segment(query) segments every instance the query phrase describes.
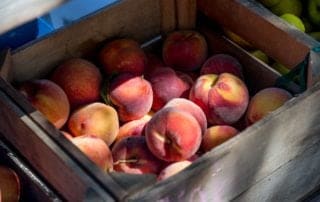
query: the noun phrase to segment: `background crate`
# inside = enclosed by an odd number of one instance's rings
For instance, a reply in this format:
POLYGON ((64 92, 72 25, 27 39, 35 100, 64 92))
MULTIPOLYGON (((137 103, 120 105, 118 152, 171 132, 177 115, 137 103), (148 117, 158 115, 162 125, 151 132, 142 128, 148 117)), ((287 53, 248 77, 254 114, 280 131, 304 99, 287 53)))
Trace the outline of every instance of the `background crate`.
MULTIPOLYGON (((159 200, 208 201, 218 200, 223 201, 235 200, 258 201, 266 199, 296 200, 311 192, 319 185, 317 155, 316 149, 319 143, 317 118, 319 114, 318 101, 319 87, 316 83, 317 73, 317 55, 312 52, 310 44, 318 45, 315 41, 290 29, 286 32, 272 23, 259 12, 252 12, 256 8, 248 1, 220 1, 170 0, 122 0, 60 30, 49 36, 22 47, 12 52, 3 52, 0 85, 0 112, 4 115, 0 117, 0 130, 8 141, 18 149, 21 153, 38 172, 45 179, 67 200, 76 201, 84 200, 151 201, 159 200), (243 131, 236 137, 201 157, 185 170, 170 179, 155 184, 155 175, 131 175, 120 173, 104 173, 99 169, 74 146, 18 93, 13 87, 15 83, 30 79, 43 77, 64 60, 71 57, 81 57, 95 60, 94 56, 106 39, 127 36, 136 39, 146 48, 161 39, 161 35, 176 29, 191 29, 196 28, 206 35, 211 51, 229 53, 239 58, 245 69, 247 79, 254 82, 255 90, 274 85, 280 74, 255 58, 206 23, 196 22, 197 11, 196 2, 202 2, 206 10, 198 8, 215 23, 221 26, 226 26, 232 30, 240 29, 241 19, 248 19, 264 24, 266 31, 270 28, 288 40, 282 42, 285 47, 293 45, 299 54, 284 56, 278 46, 261 48, 282 62, 293 67, 310 54, 309 89, 264 119, 243 131), (208 15, 220 11, 226 16, 213 17, 208 15), (235 17, 228 17, 232 7, 237 11, 235 17), (25 145, 23 141, 27 135, 32 147, 25 145), (295 166, 301 162, 306 166, 295 166), (289 187, 281 183, 286 183, 289 187)), ((248 35, 247 40, 254 43, 260 32, 248 35)), ((251 30, 258 30, 255 23, 250 25, 251 30)))

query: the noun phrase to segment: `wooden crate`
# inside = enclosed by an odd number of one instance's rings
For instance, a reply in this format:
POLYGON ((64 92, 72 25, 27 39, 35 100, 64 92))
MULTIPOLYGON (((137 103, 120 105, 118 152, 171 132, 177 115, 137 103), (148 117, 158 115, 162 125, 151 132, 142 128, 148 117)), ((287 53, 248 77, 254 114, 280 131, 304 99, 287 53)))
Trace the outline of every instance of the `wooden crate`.
MULTIPOLYGON (((222 1, 198 0, 122 0, 74 23, 44 38, 26 45, 13 52, 4 51, 2 55, 0 86, 0 131, 5 137, 29 162, 61 195, 64 199, 72 201, 92 200, 113 201, 153 201, 157 200, 172 201, 261 201, 270 200, 291 201, 299 199, 312 192, 320 184, 319 175, 319 157, 317 147, 319 143, 318 129, 319 104, 319 86, 316 82, 318 75, 318 56, 311 49, 319 44, 307 36, 290 29, 282 24, 272 20, 251 1, 231 0, 222 1), (245 38, 270 55, 292 68, 305 59, 310 53, 308 71, 308 89, 262 120, 243 131, 236 137, 201 157, 185 170, 170 179, 157 183, 154 175, 131 175, 120 173, 104 173, 76 148, 14 89, 14 84, 30 79, 43 77, 65 59, 72 57, 92 58, 106 40, 113 37, 129 36, 139 41, 146 49, 161 39, 161 35, 176 29, 197 29, 206 35, 212 53, 229 53, 239 58, 245 69, 246 78, 252 85, 253 92, 273 85, 281 75, 261 62, 217 31, 209 22, 198 22, 196 18, 198 11, 204 14, 213 22, 236 31, 242 30, 240 25, 245 25, 242 19, 251 19, 244 31, 239 32, 245 38), (273 41, 267 47, 265 41, 271 40, 270 34, 263 34, 260 30, 260 24, 264 24, 263 29, 272 31, 285 40, 277 43, 273 41), (292 54, 283 55, 282 52, 291 50, 292 54), (258 40, 258 36, 263 37, 263 43, 258 40)), ((289 82, 289 88, 294 92, 297 86, 289 82)))
POLYGON ((62 201, 60 197, 53 189, 53 188, 48 186, 47 183, 38 177, 34 170, 31 169, 27 163, 23 161, 19 155, 9 146, 3 138, 0 133, 0 165, 8 167, 15 171, 19 179, 21 188, 20 191, 21 192, 20 197, 20 201, 32 201, 36 202, 49 201, 55 201, 57 202, 62 201))

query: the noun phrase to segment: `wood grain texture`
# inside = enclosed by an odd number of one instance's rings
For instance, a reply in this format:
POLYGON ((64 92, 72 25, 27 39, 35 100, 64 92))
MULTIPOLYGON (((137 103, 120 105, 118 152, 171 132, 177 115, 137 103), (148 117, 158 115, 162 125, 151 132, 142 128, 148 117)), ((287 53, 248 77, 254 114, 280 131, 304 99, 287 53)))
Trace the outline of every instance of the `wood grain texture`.
POLYGON ((176 0, 177 24, 177 29, 194 29, 196 24, 196 19, 197 5, 197 1, 195 0, 176 0))
POLYGON ((40 16, 48 12, 62 3, 66 0, 13 0, 15 1, 9 0, 1 0, 0 3, 0 35, 19 26, 40 16))
POLYGON ((161 33, 165 34, 166 33, 173 31, 176 27, 177 22, 176 19, 176 7, 175 0, 160 0, 159 3, 160 3, 161 15, 161 33))

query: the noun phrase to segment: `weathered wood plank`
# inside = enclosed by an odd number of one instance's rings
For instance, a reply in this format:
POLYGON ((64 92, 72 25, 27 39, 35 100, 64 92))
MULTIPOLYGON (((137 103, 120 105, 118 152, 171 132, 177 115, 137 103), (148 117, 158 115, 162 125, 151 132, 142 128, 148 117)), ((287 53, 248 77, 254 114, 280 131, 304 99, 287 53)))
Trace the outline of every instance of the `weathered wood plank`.
MULTIPOLYGON (((317 159, 316 154, 308 151, 314 151, 314 146, 320 142, 320 136, 318 135, 320 128, 319 120, 320 114, 320 84, 316 84, 312 89, 288 102, 283 106, 252 126, 240 133, 237 137, 233 138, 195 161, 191 166, 174 177, 146 189, 133 195, 128 201, 147 201, 151 200, 176 201, 230 201, 235 199, 252 187, 256 192, 259 188, 257 183, 261 183, 262 188, 263 182, 267 183, 266 179, 280 175, 287 167, 287 176, 297 175, 296 171, 300 171, 300 178, 307 174, 310 180, 319 169, 319 163, 308 166, 303 166, 297 170, 289 167, 294 165, 301 156, 309 156, 309 160, 305 159, 308 163, 312 159, 317 159), (314 169, 313 174, 309 169, 314 169)), ((291 201, 299 199, 303 193, 308 193, 312 186, 294 186, 294 183, 298 178, 287 181, 293 186, 287 187, 296 190, 298 194, 292 196, 291 201)), ((315 185, 319 182, 317 176, 311 184, 315 185)), ((282 179, 285 181, 277 181, 285 184, 287 179, 282 179)), ((290 189, 286 189, 288 194, 290 189)))

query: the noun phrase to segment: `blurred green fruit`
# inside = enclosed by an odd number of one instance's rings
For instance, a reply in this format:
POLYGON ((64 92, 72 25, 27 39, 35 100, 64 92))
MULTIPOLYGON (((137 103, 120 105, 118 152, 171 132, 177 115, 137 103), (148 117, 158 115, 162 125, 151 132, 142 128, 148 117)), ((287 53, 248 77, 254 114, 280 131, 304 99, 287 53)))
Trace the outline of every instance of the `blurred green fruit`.
POLYGON ((320 25, 320 0, 309 0, 308 3, 308 12, 309 18, 313 24, 314 23, 316 25, 320 25))
POLYGON ((277 62, 275 62, 272 66, 272 68, 279 72, 279 73, 283 75, 289 73, 290 71, 290 69, 289 69, 283 65, 277 62))
POLYGON ((280 18, 284 20, 298 29, 303 32, 305 32, 305 27, 301 19, 293 14, 289 13, 287 13, 280 16, 280 18))
POLYGON ((269 58, 265 53, 260 50, 256 50, 249 52, 255 57, 263 62, 267 64, 269 63, 269 58))
POLYGON ((271 11, 276 15, 280 16, 286 13, 290 13, 295 15, 299 17, 301 16, 302 10, 302 4, 300 0, 281 0, 278 4, 270 8, 271 11))
POLYGON ((235 33, 227 29, 224 29, 224 32, 227 37, 237 44, 243 48, 247 50, 252 49, 253 49, 253 46, 248 42, 241 37, 235 33))
POLYGON ((267 7, 271 7, 274 6, 280 2, 282 0, 259 0, 260 3, 267 7))

